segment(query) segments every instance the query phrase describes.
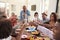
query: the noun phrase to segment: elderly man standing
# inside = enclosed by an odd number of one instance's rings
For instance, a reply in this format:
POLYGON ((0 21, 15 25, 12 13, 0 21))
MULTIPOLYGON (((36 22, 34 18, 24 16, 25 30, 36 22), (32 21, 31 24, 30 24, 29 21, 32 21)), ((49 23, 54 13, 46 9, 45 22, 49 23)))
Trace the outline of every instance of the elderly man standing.
POLYGON ((24 4, 23 9, 20 13, 20 20, 23 21, 26 19, 28 22, 28 18, 30 15, 29 9, 28 11, 25 5, 24 4))

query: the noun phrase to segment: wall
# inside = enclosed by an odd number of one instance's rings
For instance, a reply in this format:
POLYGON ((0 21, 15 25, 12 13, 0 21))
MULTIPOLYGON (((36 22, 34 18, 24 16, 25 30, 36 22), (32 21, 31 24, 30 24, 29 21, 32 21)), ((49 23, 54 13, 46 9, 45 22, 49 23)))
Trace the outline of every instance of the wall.
POLYGON ((58 14, 58 19, 60 19, 60 0, 59 0, 58 11, 57 16, 58 14))
MULTIPOLYGON (((41 0, 31 0, 33 1, 29 0, 28 3, 28 9, 29 9, 31 14, 31 18, 35 17, 34 16, 34 13, 36 12, 40 13, 38 14, 41 15, 41 0), (32 5, 36 5, 36 11, 33 11, 32 12, 31 7, 32 5)), ((40 15, 40 17, 41 17, 41 16, 40 15)))
POLYGON ((55 12, 56 10, 56 6, 57 0, 49 0, 49 4, 48 11, 48 18, 50 16, 51 12, 55 12))
MULTIPOLYGON (((29 10, 31 14, 31 18, 33 18, 35 12, 37 11, 39 14, 40 20, 41 18, 41 13, 42 13, 44 9, 43 6, 44 8, 43 1, 44 0, 0 0, 1 1, 7 3, 9 3, 9 7, 8 5, 9 9, 9 15, 11 15, 11 12, 15 12, 19 17, 20 15, 20 11, 22 10, 22 6, 25 5, 28 7, 28 11, 29 10), (36 11, 31 11, 31 5, 36 5, 36 11), (15 11, 11 11, 11 5, 15 5, 15 11)), ((56 8, 56 1, 58 0, 49 0, 48 13, 47 12, 48 16, 49 18, 49 15, 52 13, 50 12, 55 12, 56 8)))
POLYGON ((19 1, 15 0, 0 0, 0 2, 8 3, 10 5, 6 5, 8 6, 9 14, 10 16, 11 14, 11 12, 15 12, 15 15, 16 13, 19 17, 20 15, 20 11, 22 10, 22 6, 25 5, 26 5, 26 0, 20 0, 22 1, 18 0, 19 1), (14 5, 15 9, 15 11, 12 11, 11 9, 11 5, 14 5))

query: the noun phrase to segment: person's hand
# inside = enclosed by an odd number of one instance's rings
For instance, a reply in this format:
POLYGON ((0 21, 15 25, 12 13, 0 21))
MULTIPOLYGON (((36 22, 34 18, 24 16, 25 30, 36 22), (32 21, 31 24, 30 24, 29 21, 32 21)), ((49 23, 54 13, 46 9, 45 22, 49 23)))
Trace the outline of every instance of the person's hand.
POLYGON ((34 22, 30 22, 29 25, 33 26, 37 26, 38 25, 34 22))
POLYGON ((15 33, 19 35, 21 31, 21 29, 16 29, 15 33))
POLYGON ((39 24, 43 24, 41 22, 37 21, 38 22, 34 22, 39 25, 39 24))

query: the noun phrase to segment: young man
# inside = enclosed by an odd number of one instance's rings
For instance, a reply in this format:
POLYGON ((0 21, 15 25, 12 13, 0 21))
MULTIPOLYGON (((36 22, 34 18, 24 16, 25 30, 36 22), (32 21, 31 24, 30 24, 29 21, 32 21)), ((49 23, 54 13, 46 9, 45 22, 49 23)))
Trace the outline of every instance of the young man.
POLYGON ((47 17, 47 14, 44 13, 46 12, 42 13, 42 22, 44 23, 49 21, 47 17))

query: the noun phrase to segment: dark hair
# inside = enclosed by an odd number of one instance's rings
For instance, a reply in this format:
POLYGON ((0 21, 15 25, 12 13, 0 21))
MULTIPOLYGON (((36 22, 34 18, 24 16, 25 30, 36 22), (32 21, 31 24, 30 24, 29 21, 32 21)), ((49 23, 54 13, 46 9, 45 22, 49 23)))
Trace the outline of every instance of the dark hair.
POLYGON ((34 16, 39 13, 37 12, 35 12, 34 16))
POLYGON ((57 19, 56 13, 52 12, 50 16, 50 18, 52 14, 54 16, 54 20, 56 23, 57 19))
POLYGON ((0 20, 0 39, 3 39, 9 37, 10 33, 11 35, 12 30, 12 26, 10 21, 8 20, 0 20))

